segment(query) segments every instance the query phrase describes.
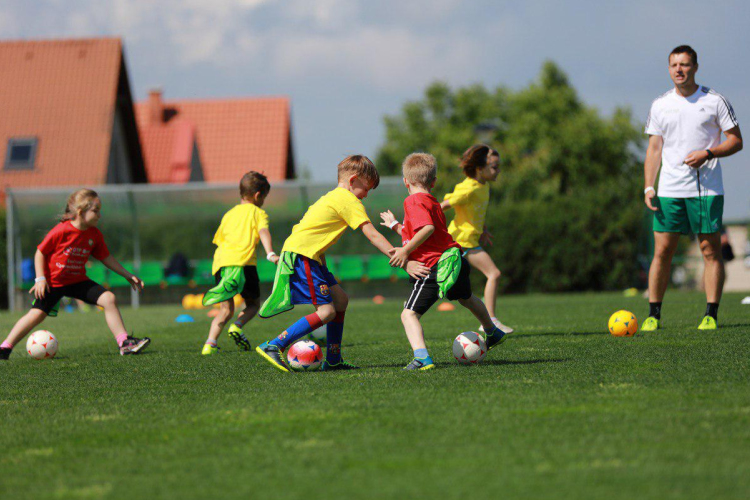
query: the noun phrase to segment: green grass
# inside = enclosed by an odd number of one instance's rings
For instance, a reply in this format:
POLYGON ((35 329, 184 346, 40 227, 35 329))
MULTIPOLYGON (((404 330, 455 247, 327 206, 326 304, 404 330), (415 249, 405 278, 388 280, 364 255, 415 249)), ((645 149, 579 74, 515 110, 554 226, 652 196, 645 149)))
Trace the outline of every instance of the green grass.
MULTIPOLYGON (((669 292, 660 332, 626 339, 613 338, 605 331, 608 314, 625 307, 644 320, 645 301, 616 294, 540 295, 502 298, 502 319, 518 331, 480 366, 462 367, 453 362, 450 349, 455 334, 479 326, 467 312, 429 312, 424 321, 432 354, 439 369, 421 373, 402 372, 410 354, 399 320, 400 302, 393 300, 381 306, 353 300, 347 318, 344 352, 348 360, 364 366, 360 372, 284 374, 273 369, 253 353, 237 353, 228 337, 222 337, 223 352, 217 357, 198 356, 210 320, 199 310, 195 324, 175 324, 178 307, 152 307, 123 311, 127 325, 138 335, 151 335, 153 344, 143 356, 119 357, 101 313, 66 314, 43 325, 57 334, 61 352, 52 362, 31 360, 20 347, 0 368, 0 498, 415 498, 655 498, 747 498, 750 481, 750 307, 739 305, 741 295, 726 295, 720 312, 721 330, 707 333, 696 331, 706 300, 699 294, 669 292)), ((270 337, 306 311, 305 307, 269 320, 254 320, 246 330, 254 345, 270 337)), ((2 314, 0 326, 6 332, 19 315, 2 314)))

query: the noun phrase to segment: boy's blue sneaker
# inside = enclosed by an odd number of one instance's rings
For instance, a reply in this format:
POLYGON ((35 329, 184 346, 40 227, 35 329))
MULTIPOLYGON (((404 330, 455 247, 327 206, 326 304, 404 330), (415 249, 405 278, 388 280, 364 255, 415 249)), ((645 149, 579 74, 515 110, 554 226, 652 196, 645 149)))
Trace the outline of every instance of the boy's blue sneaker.
POLYGON ((435 365, 431 357, 426 358, 413 358, 411 362, 405 367, 403 369, 408 371, 417 370, 424 371, 434 369, 435 365))
POLYGON ((290 371, 283 358, 284 358, 283 354, 277 346, 269 344, 269 342, 265 342, 254 349, 255 351, 276 368, 284 372, 288 372, 290 371))
POLYGON ((324 360, 321 366, 321 370, 324 371, 349 370, 356 370, 361 368, 343 360, 336 364, 331 364, 326 360, 324 360))
POLYGON ((494 331, 490 333, 486 334, 486 339, 485 339, 488 351, 497 345, 502 344, 506 339, 509 334, 503 331, 496 327, 494 331))

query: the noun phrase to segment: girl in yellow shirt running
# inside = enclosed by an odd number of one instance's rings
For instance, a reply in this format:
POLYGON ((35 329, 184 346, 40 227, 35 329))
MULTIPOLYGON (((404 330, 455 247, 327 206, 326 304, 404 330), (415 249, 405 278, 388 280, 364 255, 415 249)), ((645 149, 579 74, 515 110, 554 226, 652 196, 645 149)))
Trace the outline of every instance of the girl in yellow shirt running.
POLYGON ((446 194, 441 206, 444 211, 454 207, 456 216, 447 229, 455 240, 465 251, 465 258, 470 264, 484 274, 487 279, 484 295, 484 302, 496 326, 506 333, 510 333, 514 330, 504 325, 497 319, 495 311, 498 283, 501 273, 490 256, 481 246, 492 246, 492 235, 485 229, 485 218, 489 200, 489 182, 495 181, 499 173, 499 153, 483 143, 473 146, 464 152, 460 165, 466 176, 465 180, 456 185, 453 192, 446 194))

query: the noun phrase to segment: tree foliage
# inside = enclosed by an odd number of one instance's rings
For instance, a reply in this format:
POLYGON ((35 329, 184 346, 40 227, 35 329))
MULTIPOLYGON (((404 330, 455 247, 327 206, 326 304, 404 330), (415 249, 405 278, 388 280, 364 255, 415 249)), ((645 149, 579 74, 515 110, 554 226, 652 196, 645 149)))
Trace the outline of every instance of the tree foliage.
POLYGON ((562 70, 552 62, 546 62, 535 82, 517 92, 501 86, 491 90, 479 84, 453 89, 440 81, 427 87, 423 99, 405 104, 400 114, 385 117, 386 140, 377 157, 378 168, 386 174, 399 175, 401 162, 410 152, 425 151, 437 156, 439 168, 435 194, 440 198, 464 178, 458 164, 461 153, 474 143, 486 142, 501 152, 501 174, 493 188, 486 226, 495 234, 495 246, 489 250, 509 279, 503 280, 503 287, 518 291, 600 289, 631 285, 636 272, 638 239, 642 232, 642 207, 640 200, 642 136, 628 109, 618 108, 608 118, 583 102, 562 70))

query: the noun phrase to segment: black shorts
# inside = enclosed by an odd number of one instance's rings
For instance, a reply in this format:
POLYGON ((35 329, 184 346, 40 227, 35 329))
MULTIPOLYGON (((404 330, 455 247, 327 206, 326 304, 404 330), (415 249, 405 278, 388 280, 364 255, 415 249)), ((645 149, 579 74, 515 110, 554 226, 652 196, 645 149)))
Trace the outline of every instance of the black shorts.
POLYGON ((103 286, 91 280, 86 280, 81 282, 69 285, 58 287, 51 287, 48 293, 41 299, 35 299, 32 304, 32 308, 41 310, 49 315, 52 310, 63 297, 69 297, 81 300, 89 304, 96 305, 101 295, 107 291, 103 286))
MULTIPOLYGON (((417 280, 410 278, 410 283, 413 283, 413 288, 411 293, 405 304, 404 308, 411 310, 421 315, 425 314, 430 308, 439 298, 439 288, 437 280, 437 265, 432 268, 428 277, 423 279, 417 280)), ((447 292, 445 297, 449 300, 469 299, 472 295, 470 276, 470 267, 467 261, 462 256, 461 263, 461 269, 457 281, 447 292)))
MULTIPOLYGON (((245 279, 245 283, 240 295, 247 302, 254 301, 260 298, 260 289, 259 278, 256 266, 244 266, 243 270, 245 279)), ((215 283, 218 285, 221 280, 221 269, 214 275, 215 279, 215 283)))

